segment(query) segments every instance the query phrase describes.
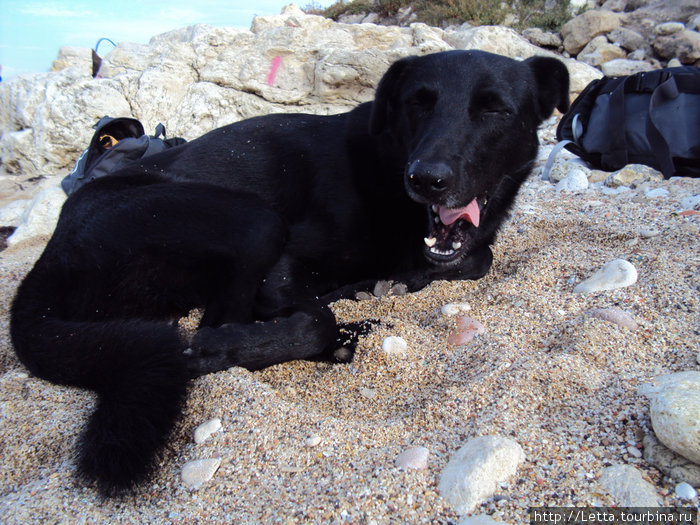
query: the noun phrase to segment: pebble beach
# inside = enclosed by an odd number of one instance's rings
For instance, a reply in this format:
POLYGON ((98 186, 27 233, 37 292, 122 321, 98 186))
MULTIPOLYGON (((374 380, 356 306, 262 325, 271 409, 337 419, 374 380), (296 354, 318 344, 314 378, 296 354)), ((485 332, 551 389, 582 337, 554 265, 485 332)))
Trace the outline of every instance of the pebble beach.
POLYGON ((76 481, 73 451, 80 431, 96 400, 92 393, 53 385, 30 376, 14 356, 8 333, 8 309, 18 284, 41 252, 45 238, 25 242, 0 251, 0 523, 228 523, 245 524, 526 523, 529 507, 625 505, 624 496, 605 481, 608 468, 631 467, 659 506, 698 506, 697 493, 684 500, 675 490, 680 480, 646 458, 654 437, 648 399, 639 388, 660 375, 700 370, 700 211, 700 179, 677 178, 616 185, 601 182, 608 174, 585 173, 591 182, 586 188, 572 188, 539 179, 538 168, 522 189, 512 215, 496 240, 494 268, 481 281, 435 282, 419 292, 405 295, 386 293, 333 304, 338 321, 381 320, 359 343, 353 362, 343 365, 293 361, 254 373, 236 367, 192 381, 184 413, 150 480, 128 497, 103 501, 92 487, 76 481), (440 481, 448 464, 462 445, 479 436, 500 436, 518 444, 523 453, 510 475, 480 493, 479 501, 466 512, 447 497, 440 481), (622 287, 581 292, 573 290, 611 261, 624 260, 635 269, 636 278, 622 287))

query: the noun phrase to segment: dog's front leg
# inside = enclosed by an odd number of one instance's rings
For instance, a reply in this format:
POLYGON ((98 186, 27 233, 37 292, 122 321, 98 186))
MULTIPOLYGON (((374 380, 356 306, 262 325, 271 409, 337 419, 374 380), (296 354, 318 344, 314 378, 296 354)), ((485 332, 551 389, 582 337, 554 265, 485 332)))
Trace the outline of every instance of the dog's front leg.
POLYGON ((326 353, 328 349, 336 347, 339 337, 335 318, 328 307, 309 307, 294 312, 287 316, 275 318, 267 321, 247 324, 235 323, 226 324, 217 328, 207 327, 200 328, 194 336, 186 353, 189 358, 188 369, 192 378, 237 366, 252 370, 256 370, 296 359, 311 359, 326 353))

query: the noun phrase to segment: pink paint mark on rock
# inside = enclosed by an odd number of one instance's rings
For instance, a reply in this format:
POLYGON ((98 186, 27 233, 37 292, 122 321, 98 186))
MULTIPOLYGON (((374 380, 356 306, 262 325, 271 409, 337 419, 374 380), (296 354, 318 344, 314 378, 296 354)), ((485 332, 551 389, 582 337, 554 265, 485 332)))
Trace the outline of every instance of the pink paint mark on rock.
POLYGON ((452 345, 463 345, 473 340, 478 335, 485 334, 485 326, 478 321, 468 316, 459 316, 456 320, 456 329, 449 334, 448 339, 448 343, 452 345))
POLYGON ((280 66, 282 62, 282 58, 279 56, 275 56, 271 64, 270 71, 267 78, 267 85, 272 86, 280 66))

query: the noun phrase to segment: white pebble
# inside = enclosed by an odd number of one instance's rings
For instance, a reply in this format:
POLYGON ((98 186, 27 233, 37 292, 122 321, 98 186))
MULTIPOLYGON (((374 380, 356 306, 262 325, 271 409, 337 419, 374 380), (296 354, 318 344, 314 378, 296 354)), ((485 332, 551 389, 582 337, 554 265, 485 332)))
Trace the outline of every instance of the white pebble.
POLYGON ((211 479, 220 466, 221 462, 221 458, 214 458, 210 459, 201 459, 188 462, 183 466, 181 475, 184 483, 190 488, 194 489, 199 488, 202 484, 211 479))
POLYGON ((677 372, 656 377, 649 383, 645 383, 638 388, 639 392, 650 400, 649 414, 654 432, 659 441, 670 449, 695 463, 700 464, 700 401, 700 371, 690 371, 677 372))
POLYGON ((195 443, 200 444, 204 443, 211 435, 221 429, 222 426, 220 418, 214 418, 198 426, 195 430, 194 435, 194 439, 195 443))
POLYGON ((307 437, 305 441, 305 445, 309 447, 315 447, 320 444, 322 440, 321 440, 320 436, 316 435, 317 434, 313 434, 308 437, 307 437))
POLYGON ((471 439, 452 456, 442 472, 438 487, 440 493, 456 512, 461 515, 474 511, 481 503, 495 494, 498 489, 498 483, 506 481, 515 475, 520 464, 525 461, 525 453, 519 444, 508 438, 497 436, 480 436, 471 439))
POLYGON ((559 192, 578 193, 586 190, 589 186, 589 182, 585 172, 579 169, 571 170, 568 175, 556 185, 556 190, 559 192))
POLYGON ((599 478, 598 483, 612 498, 615 503, 620 506, 631 507, 653 507, 659 505, 660 500, 654 486, 644 480, 641 474, 637 469, 630 465, 615 465, 604 468, 599 478))
POLYGON ((691 500, 697 497, 697 492, 691 485, 686 482, 683 482, 678 484, 675 488, 675 495, 680 499, 687 500, 691 500))
POLYGON ((695 195, 684 198, 680 202, 680 206, 682 210, 693 210, 696 206, 700 205, 700 195, 695 195))
POLYGON ((633 446, 628 446, 627 448, 627 452, 632 456, 637 458, 641 458, 642 456, 642 452, 637 448, 633 446))
POLYGON ((627 261, 622 259, 616 259, 604 265, 589 278, 578 284, 574 289, 574 293, 586 293, 598 291, 609 290, 625 287, 634 284, 637 280, 638 275, 635 267, 627 261))
POLYGON ((666 197, 669 195, 669 191, 663 188, 655 188, 657 189, 650 190, 645 193, 646 198, 653 198, 666 197))
POLYGON ((368 399, 372 399, 376 397, 377 393, 378 392, 374 389, 363 387, 359 389, 361 395, 366 398, 368 399))
POLYGON ((640 231, 640 235, 645 238, 651 238, 657 236, 659 233, 659 231, 655 229, 651 228, 645 228, 641 230, 640 231))
POLYGON ((427 468, 429 453, 428 448, 422 447, 415 447, 404 451, 397 456, 395 460, 395 464, 397 468, 422 470, 427 468))
POLYGON ((387 336, 383 341, 382 345, 382 349, 385 354, 390 355, 405 356, 407 352, 408 346, 406 342, 403 338, 396 336, 387 336))
POLYGON ((471 310, 471 306, 467 303, 449 303, 444 305, 441 309, 441 314, 449 316, 453 316, 469 312, 471 310))

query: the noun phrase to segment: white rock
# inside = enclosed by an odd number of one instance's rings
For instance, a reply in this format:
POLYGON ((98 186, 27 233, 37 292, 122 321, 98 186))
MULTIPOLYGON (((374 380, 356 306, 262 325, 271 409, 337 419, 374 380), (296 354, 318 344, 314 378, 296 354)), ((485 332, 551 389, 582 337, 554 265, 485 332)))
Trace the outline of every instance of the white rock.
POLYGON ((659 496, 652 485, 644 480, 640 472, 634 467, 627 465, 615 465, 604 469, 599 479, 599 485, 611 495, 617 505, 629 507, 652 507, 660 505, 661 501, 659 496))
POLYGON ((453 455, 442 473, 438 487, 441 494, 459 515, 471 512, 480 504, 496 492, 499 482, 505 482, 515 475, 518 467, 525 459, 525 454, 521 446, 512 440, 501 436, 481 436, 470 440, 453 455))
POLYGON ((680 206, 682 210, 691 210, 695 208, 700 205, 700 195, 695 195, 684 198, 680 202, 680 206))
POLYGON ((183 482, 190 488, 195 489, 199 488, 202 484, 211 479, 220 466, 221 462, 221 458, 213 458, 209 459, 204 459, 189 461, 183 466, 181 474, 183 482))
POLYGON ((652 71, 654 68, 650 63, 639 60, 633 60, 618 58, 620 59, 614 59, 602 64, 601 69, 606 76, 625 76, 634 74, 639 72, 652 71))
POLYGON ((563 180, 573 172, 577 170, 583 172, 587 177, 590 172, 583 160, 577 157, 575 158, 565 158, 563 152, 570 153, 566 150, 562 150, 557 156, 557 158, 549 174, 549 180, 552 182, 559 182, 563 180))
POLYGON ((407 353, 408 347, 407 343, 403 338, 396 336, 388 336, 383 340, 382 345, 382 349, 384 353, 388 355, 405 356, 407 353))
POLYGON ((221 429, 222 426, 220 418, 214 418, 198 426, 195 430, 194 435, 194 439, 195 443, 200 444, 204 443, 211 435, 221 429))
POLYGON ((654 32, 658 35, 669 35, 683 31, 685 27, 684 23, 671 21, 669 22, 661 23, 654 28, 654 32))
POLYGON ((59 187, 51 187, 43 190, 35 196, 26 209, 15 232, 7 239, 8 245, 15 245, 26 240, 36 237, 44 236, 49 237, 55 228, 62 206, 66 199, 66 193, 59 187))
POLYGON ((456 30, 446 30, 443 37, 446 42, 457 49, 478 49, 511 57, 525 59, 535 55, 555 57, 563 62, 569 71, 570 77, 570 88, 573 93, 580 93, 592 80, 603 77, 598 69, 573 59, 562 59, 560 55, 547 51, 532 44, 513 29, 500 26, 480 26, 467 28, 461 27, 456 30))
MULTIPOLYGON (((444 31, 418 23, 405 27, 336 23, 327 18, 305 14, 297 7, 285 7, 280 15, 255 17, 250 30, 197 25, 181 28, 153 37, 147 45, 121 42, 103 58, 99 79, 92 79, 89 63, 55 72, 14 77, 0 83, 0 160, 5 170, 26 175, 47 174, 72 166, 91 138, 93 125, 101 116, 133 116, 141 120, 149 132, 161 121, 170 135, 192 139, 216 127, 256 115, 281 112, 336 113, 372 99, 376 85, 391 63, 399 58, 454 48, 487 50, 516 58, 557 55, 534 46, 512 29, 492 26, 444 31), (281 63, 271 78, 272 63, 281 63)), ((601 74, 598 70, 571 58, 563 60, 571 75, 571 91, 576 94, 601 74)))
POLYGON ((632 456, 636 458, 641 458, 642 456, 642 452, 637 448, 633 446, 630 446, 626 447, 627 452, 632 456))
POLYGON ((577 285, 574 289, 574 293, 588 293, 598 291, 609 290, 629 286, 636 282, 638 276, 636 268, 626 260, 620 259, 616 259, 606 264, 589 278, 577 285))
POLYGON ((467 303, 449 303, 444 305, 441 309, 441 314, 448 316, 454 316, 466 313, 471 310, 471 306, 467 303))
POLYGON ((657 188, 648 191, 644 194, 647 198, 651 198, 668 197, 670 193, 669 192, 669 191, 663 188, 657 188))
POLYGON ((377 392, 376 389, 361 387, 359 390, 360 394, 364 397, 368 399, 373 399, 377 396, 377 392))
POLYGON ((654 432, 659 440, 670 449, 695 463, 700 465, 700 371, 686 371, 664 375, 654 378, 652 382, 642 385, 638 391, 650 399, 650 416, 654 432))
POLYGON ((321 437, 316 434, 312 434, 306 438, 305 443, 306 446, 312 448, 318 446, 321 442, 322 441, 321 437))
POLYGON ((643 455, 645 460, 650 464, 654 466, 670 478, 674 480, 682 480, 695 487, 700 487, 700 465, 694 463, 673 451, 658 441, 657 437, 652 432, 643 437, 643 455))
POLYGON ((425 447, 420 446, 405 450, 396 457, 395 464, 397 468, 422 470, 427 468, 429 454, 429 450, 425 447))
POLYGON ((556 190, 560 192, 573 193, 579 193, 588 189, 589 185, 588 179, 585 172, 578 169, 574 169, 563 179, 556 185, 556 190))
POLYGON ((0 209, 0 226, 17 226, 21 221, 23 216, 31 201, 28 199, 19 199, 21 200, 16 200, 9 203, 0 209))
POLYGON ((685 482, 680 482, 675 488, 675 495, 680 499, 689 501, 697 497, 697 491, 689 484, 685 482))

